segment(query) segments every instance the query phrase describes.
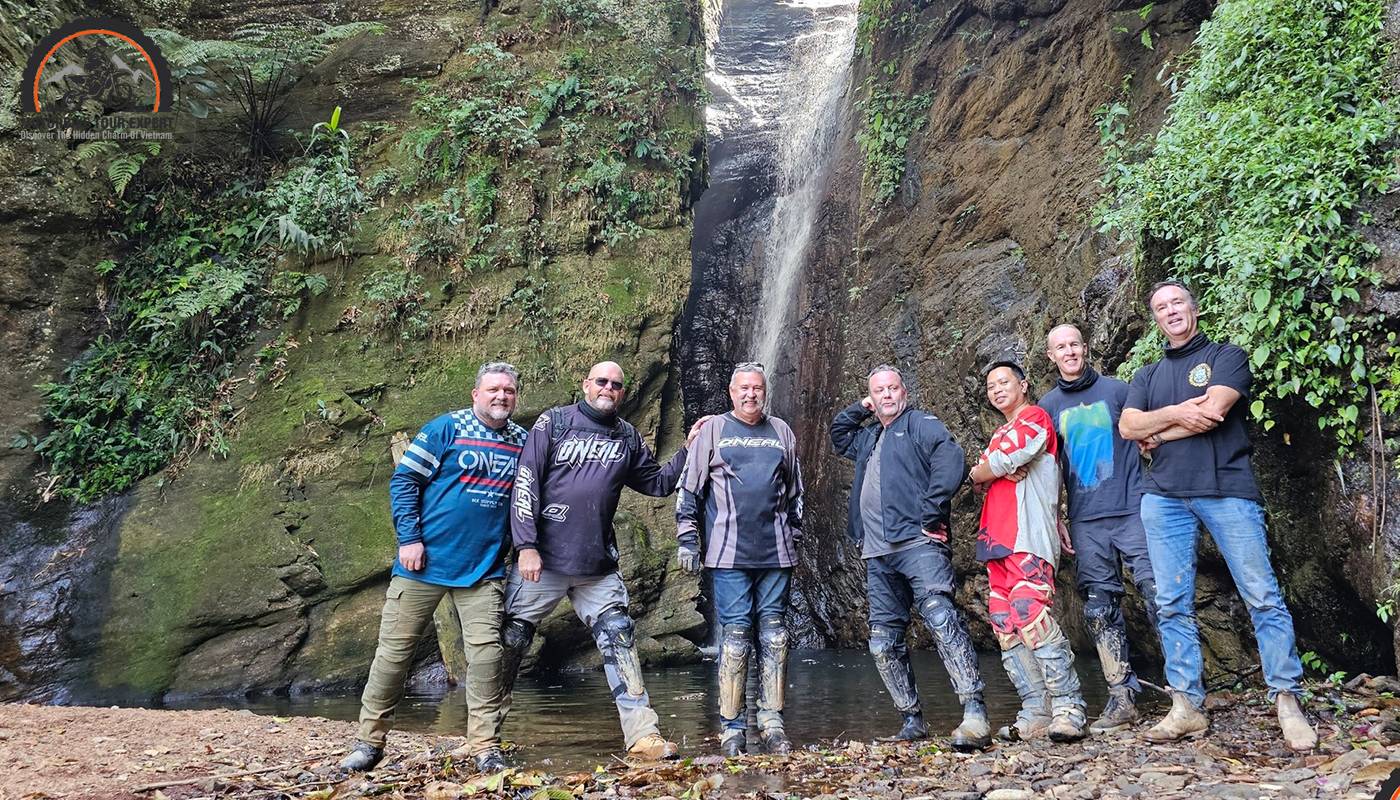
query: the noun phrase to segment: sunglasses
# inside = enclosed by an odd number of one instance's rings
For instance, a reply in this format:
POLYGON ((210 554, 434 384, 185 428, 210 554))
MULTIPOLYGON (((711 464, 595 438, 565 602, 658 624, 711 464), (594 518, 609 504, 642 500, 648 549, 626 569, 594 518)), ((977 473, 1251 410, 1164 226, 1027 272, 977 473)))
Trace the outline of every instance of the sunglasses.
POLYGON ((625 385, 621 382, 601 377, 596 377, 591 380, 597 387, 604 388, 609 387, 615 391, 622 391, 625 385))

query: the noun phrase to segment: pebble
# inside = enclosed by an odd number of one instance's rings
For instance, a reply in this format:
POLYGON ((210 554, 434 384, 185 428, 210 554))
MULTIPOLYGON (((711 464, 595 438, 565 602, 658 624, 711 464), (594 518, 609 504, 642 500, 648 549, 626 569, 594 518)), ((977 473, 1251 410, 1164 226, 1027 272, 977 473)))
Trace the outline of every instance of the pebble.
POLYGON ((1210 793, 1214 796, 1231 800, 1256 800, 1263 795, 1259 786, 1250 784, 1221 784, 1210 788, 1210 793))
POLYGON ((1271 779, 1283 783, 1294 783, 1312 778, 1316 776, 1316 771, 1303 767, 1299 767, 1282 771, 1273 775, 1271 779))
POLYGON ((1335 773, 1349 771, 1359 766, 1369 760, 1371 754, 1363 749, 1353 749, 1330 762, 1322 767, 1321 771, 1325 773, 1335 773))
POLYGON ((1149 780, 1147 775, 1143 775, 1143 779, 1151 784, 1155 790, 1162 792, 1171 792, 1178 791, 1184 788, 1188 781, 1187 777, 1182 775, 1162 775, 1155 779, 1149 780))
POLYGON ((988 792, 983 796, 984 800, 1032 800, 1034 795, 1031 791, 1023 789, 1017 789, 1004 788, 1000 789, 994 789, 988 792))
POLYGON ((974 763, 968 767, 967 772, 968 776, 974 778, 981 777, 992 773, 992 767, 983 763, 974 763))

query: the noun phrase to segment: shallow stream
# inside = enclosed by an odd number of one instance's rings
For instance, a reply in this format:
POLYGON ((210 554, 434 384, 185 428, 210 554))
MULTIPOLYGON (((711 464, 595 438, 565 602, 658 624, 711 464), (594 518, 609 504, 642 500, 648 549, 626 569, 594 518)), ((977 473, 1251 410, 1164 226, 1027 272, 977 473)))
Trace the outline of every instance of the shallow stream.
MULTIPOLYGON (((589 769, 623 750, 613 699, 600 671, 521 677, 517 683, 512 713, 503 732, 505 739, 518 745, 515 761, 553 771, 589 769)), ((900 722, 867 652, 852 650, 801 650, 790 656, 785 716, 788 733, 797 747, 829 743, 834 738, 868 740, 895 732, 900 722)), ((683 756, 715 753, 718 721, 715 663, 708 660, 700 664, 649 670, 644 674, 652 703, 660 718, 662 732, 680 744, 683 756)), ((359 708, 358 695, 307 695, 296 697, 266 697, 243 700, 198 700, 169 704, 173 708, 245 708, 264 714, 356 720, 359 708)), ((467 718, 460 689, 408 695, 398 712, 397 729, 461 736, 467 718)), ((961 712, 936 653, 921 651, 912 654, 926 718, 936 735, 946 735, 960 720, 961 712)), ((994 728, 1011 720, 1020 704, 995 654, 982 653, 980 670, 987 685, 986 697, 994 728)), ((1106 694, 1097 663, 1080 656, 1078 663, 1091 716, 1101 710, 1106 694)), ((754 685, 750 680, 750 717, 754 685)))

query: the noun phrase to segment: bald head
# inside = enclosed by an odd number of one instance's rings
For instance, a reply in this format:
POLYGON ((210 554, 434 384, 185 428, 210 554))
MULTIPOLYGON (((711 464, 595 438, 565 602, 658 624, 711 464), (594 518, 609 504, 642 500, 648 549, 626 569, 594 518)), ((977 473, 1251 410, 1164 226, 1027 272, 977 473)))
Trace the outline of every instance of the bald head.
POLYGON ((1053 328, 1047 336, 1047 356, 1056 366, 1062 380, 1071 381, 1078 379, 1084 372, 1087 367, 1088 350, 1080 330, 1072 324, 1062 324, 1053 328))
POLYGON ((607 414, 614 414, 625 395, 625 385, 624 374, 619 364, 609 361, 596 363, 590 370, 588 376, 581 384, 588 405, 598 411, 607 414))

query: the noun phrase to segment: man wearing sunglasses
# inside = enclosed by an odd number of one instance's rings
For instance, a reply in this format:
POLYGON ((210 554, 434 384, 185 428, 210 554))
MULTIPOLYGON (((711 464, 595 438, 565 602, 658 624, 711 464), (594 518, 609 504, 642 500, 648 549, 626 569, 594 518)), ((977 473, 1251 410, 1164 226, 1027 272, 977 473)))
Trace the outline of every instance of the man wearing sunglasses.
POLYGON ((518 559, 506 586, 506 620, 503 627, 505 708, 509 709, 511 687, 537 626, 566 595, 580 619, 588 626, 603 657, 605 674, 617 705, 628 754, 651 761, 677 757, 676 746, 662 737, 642 679, 633 621, 628 613, 628 594, 618 570, 618 553, 613 522, 623 486, 650 496, 662 497, 674 492, 687 453, 684 446, 664 465, 660 465, 635 428, 616 414, 626 394, 623 371, 615 362, 596 363, 581 384, 585 399, 575 405, 555 407, 541 414, 529 433, 514 486, 511 528, 518 559))

